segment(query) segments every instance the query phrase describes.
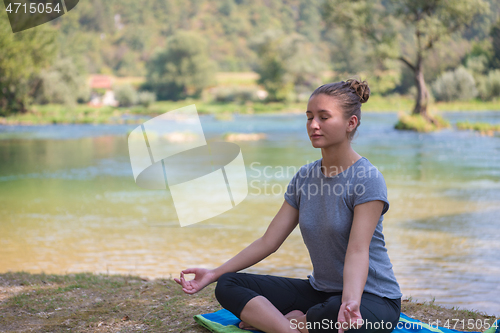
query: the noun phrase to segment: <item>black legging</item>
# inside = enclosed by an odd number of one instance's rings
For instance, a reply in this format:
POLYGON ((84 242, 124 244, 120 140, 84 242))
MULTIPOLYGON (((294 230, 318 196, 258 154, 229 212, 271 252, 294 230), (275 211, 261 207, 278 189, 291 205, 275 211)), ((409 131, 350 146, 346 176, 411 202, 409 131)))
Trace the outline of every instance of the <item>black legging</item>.
MULTIPOLYGON (((218 280, 215 292, 216 297, 220 304, 239 318, 242 310, 248 301, 254 297, 261 295, 268 299, 281 313, 286 314, 293 310, 299 310, 305 313, 308 324, 310 333, 325 332, 338 332, 338 326, 334 326, 337 321, 337 317, 342 301, 342 292, 325 292, 314 290, 307 279, 300 279, 243 273, 225 273, 218 280)), ((364 292, 361 299, 360 310, 364 323, 360 329, 350 329, 349 332, 367 333, 376 331, 382 333, 389 333, 396 327, 399 320, 401 305, 401 299, 391 299, 364 292)))

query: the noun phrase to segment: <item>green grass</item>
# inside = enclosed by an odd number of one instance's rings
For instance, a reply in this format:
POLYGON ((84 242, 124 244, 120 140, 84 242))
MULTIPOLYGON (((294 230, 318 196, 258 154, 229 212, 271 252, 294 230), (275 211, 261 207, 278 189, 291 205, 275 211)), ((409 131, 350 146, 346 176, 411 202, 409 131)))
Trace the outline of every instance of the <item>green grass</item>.
MULTIPOLYGON (((72 107, 54 104, 44 105, 33 105, 26 114, 15 114, 5 118, 0 117, 0 124, 20 124, 31 125, 54 124, 140 124, 153 117, 188 105, 195 104, 199 114, 213 114, 220 119, 230 119, 229 114, 245 114, 278 113, 292 112, 297 113, 306 112, 307 102, 282 102, 266 103, 260 102, 226 103, 193 99, 179 101, 159 101, 154 103, 147 108, 139 106, 125 108, 119 107, 106 107, 96 108, 85 105, 76 105, 72 107), (134 119, 121 119, 126 115, 132 115, 134 119)), ((413 99, 407 96, 394 95, 388 96, 373 95, 366 104, 362 105, 362 112, 368 113, 373 112, 400 112, 409 113, 414 103, 413 99)), ((443 111, 478 111, 493 110, 500 111, 500 100, 489 102, 474 101, 439 103, 432 104, 428 109, 432 112, 437 113, 443 111)), ((419 120, 413 119, 414 124, 424 131, 428 130, 419 120)))
POLYGON ((436 102, 431 106, 431 110, 442 111, 500 111, 500 99, 495 100, 491 101, 483 101, 476 99, 468 101, 443 102, 436 102))
POLYGON ((198 112, 201 114, 206 114, 225 115, 237 113, 243 114, 264 113, 297 112, 305 108, 305 103, 255 103, 249 102, 244 104, 207 102, 199 100, 185 100, 181 101, 160 101, 153 104, 146 108, 138 106, 126 108, 104 107, 96 108, 85 105, 78 105, 72 108, 54 104, 46 105, 36 105, 32 106, 29 112, 22 114, 15 114, 5 118, 0 117, 0 124, 14 125, 18 124, 29 125, 66 124, 140 124, 156 116, 188 105, 195 104, 198 112), (121 119, 123 115, 135 116, 135 119, 121 119))
POLYGON ((496 124, 496 125, 483 122, 475 122, 464 121, 460 122, 457 122, 456 125, 457 129, 462 130, 472 130, 477 131, 483 135, 493 136, 496 132, 500 132, 500 124, 496 124))
POLYGON ((395 128, 401 130, 411 130, 419 132, 430 132, 445 128, 451 127, 450 126, 449 122, 444 119, 440 116, 436 115, 431 116, 436 120, 437 124, 433 124, 425 119, 420 115, 412 115, 408 114, 400 113, 398 121, 395 125, 395 128))
MULTIPOLYGON (((201 291, 193 295, 184 294, 180 287, 171 279, 149 280, 134 276, 102 275, 84 273, 64 275, 32 274, 22 272, 0 274, 0 326, 3 332, 35 331, 40 332, 93 332, 97 331, 114 332, 133 332, 137 331, 162 332, 203 333, 209 332, 194 322, 193 318, 195 314, 209 313, 221 309, 214 295, 215 284, 210 285, 201 291)), ((494 317, 473 310, 453 308, 449 309, 435 304, 435 298, 428 302, 419 302, 411 297, 402 301, 402 312, 412 317, 426 322, 439 320, 439 323, 456 318, 465 322, 469 319, 494 321, 494 317)), ((457 326, 458 330, 475 330, 457 326)))
POLYGON ((132 276, 112 276, 88 274, 53 275, 21 273, 0 273, 0 286, 8 297, 0 301, 0 326, 3 332, 15 332, 29 330, 48 332, 76 331, 81 332, 94 332, 98 327, 105 328, 109 331, 134 331, 141 325, 149 332, 207 332, 194 322, 193 315, 215 311, 221 309, 214 297, 214 285, 209 286, 195 295, 186 295, 173 280, 160 279, 151 281, 132 276))

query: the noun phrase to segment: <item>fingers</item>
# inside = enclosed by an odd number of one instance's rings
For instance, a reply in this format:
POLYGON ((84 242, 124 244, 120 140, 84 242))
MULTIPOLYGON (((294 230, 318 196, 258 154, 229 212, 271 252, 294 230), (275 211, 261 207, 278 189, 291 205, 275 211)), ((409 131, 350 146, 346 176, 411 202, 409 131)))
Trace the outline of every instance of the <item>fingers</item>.
POLYGON ((351 329, 355 329, 360 328, 363 324, 363 320, 360 313, 358 309, 353 309, 352 306, 346 305, 342 305, 339 311, 338 317, 337 319, 339 323, 339 328, 338 332, 343 333, 351 329))
POLYGON ((184 292, 189 294, 193 294, 201 290, 207 284, 205 280, 207 270, 199 268, 188 268, 180 272, 180 278, 174 278, 174 281, 178 284, 182 286, 184 292), (195 278, 192 280, 186 281, 184 274, 195 274, 195 278))
POLYGON ((197 292, 197 290, 193 289, 189 290, 184 288, 182 289, 185 293, 189 294, 193 294, 197 292))
POLYGON ((338 315, 337 321, 338 319, 339 326, 338 333, 344 333, 345 323, 346 322, 345 315, 345 309, 344 311, 342 304, 338 315))
POLYGON ((174 281, 180 285, 182 286, 182 290, 187 293, 192 293, 193 288, 189 282, 185 280, 184 275, 184 271, 181 271, 180 276, 180 278, 174 278, 174 281))
POLYGON ((345 321, 349 323, 351 322, 351 314, 350 310, 351 311, 349 307, 347 306, 345 310, 344 309, 344 313, 345 321))
POLYGON ((189 274, 195 274, 197 269, 195 268, 189 268, 184 270, 180 273, 189 274))
POLYGON ((184 289, 191 290, 192 288, 192 286, 190 282, 186 281, 184 277, 184 273, 182 271, 181 273, 181 280, 183 288, 184 289))
POLYGON ((346 315, 346 321, 349 322, 349 327, 352 328, 358 328, 362 326, 363 324, 363 320, 359 311, 357 311, 353 310, 350 306, 346 306, 346 311, 345 317, 346 315))

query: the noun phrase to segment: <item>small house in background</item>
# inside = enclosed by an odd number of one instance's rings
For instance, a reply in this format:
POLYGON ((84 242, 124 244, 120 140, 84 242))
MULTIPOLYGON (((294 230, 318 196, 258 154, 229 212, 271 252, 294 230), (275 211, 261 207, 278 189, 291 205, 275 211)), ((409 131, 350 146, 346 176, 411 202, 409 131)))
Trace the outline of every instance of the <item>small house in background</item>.
POLYGON ((118 106, 118 101, 116 101, 113 90, 113 80, 111 76, 105 75, 90 75, 90 81, 91 97, 90 101, 88 105, 96 107, 107 106, 118 106))

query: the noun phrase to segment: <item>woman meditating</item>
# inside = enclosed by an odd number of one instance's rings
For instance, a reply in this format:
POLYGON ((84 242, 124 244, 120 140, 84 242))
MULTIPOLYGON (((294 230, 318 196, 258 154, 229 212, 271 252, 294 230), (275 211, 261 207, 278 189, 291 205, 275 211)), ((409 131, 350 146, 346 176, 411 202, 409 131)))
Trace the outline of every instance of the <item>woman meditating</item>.
POLYGON ((209 284, 217 281, 215 295, 221 305, 242 320, 239 328, 259 330, 269 333, 286 332, 343 332, 347 330, 354 332, 392 332, 399 320, 402 295, 388 255, 382 231, 383 215, 388 211, 387 189, 383 176, 366 158, 361 156, 352 149, 351 141, 360 123, 361 105, 369 99, 370 89, 365 81, 348 80, 319 86, 312 94, 307 105, 307 131, 313 147, 321 148, 322 158, 301 167, 289 183, 282 206, 263 235, 227 262, 215 269, 193 268, 184 269, 175 281, 181 285, 184 292, 190 294, 196 293, 209 284), (307 279, 290 278, 237 272, 259 262, 277 250, 298 224, 312 262, 313 272, 307 279), (194 280, 187 281, 183 274, 195 274, 194 280))

